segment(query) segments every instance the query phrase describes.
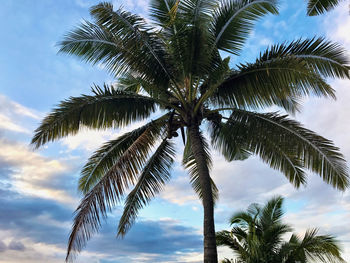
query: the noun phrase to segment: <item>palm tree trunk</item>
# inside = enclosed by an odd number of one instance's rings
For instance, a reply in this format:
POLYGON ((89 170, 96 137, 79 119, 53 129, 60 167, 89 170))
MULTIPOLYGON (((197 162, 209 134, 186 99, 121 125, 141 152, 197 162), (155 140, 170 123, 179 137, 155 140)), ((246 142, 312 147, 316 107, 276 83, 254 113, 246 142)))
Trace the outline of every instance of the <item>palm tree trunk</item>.
POLYGON ((200 182, 202 190, 203 197, 204 219, 203 225, 204 229, 204 263, 218 263, 217 255, 217 251, 215 235, 214 214, 214 206, 210 176, 208 167, 206 162, 205 151, 203 147, 203 144, 199 129, 199 124, 194 124, 189 127, 189 133, 191 144, 192 151, 198 168, 200 182))

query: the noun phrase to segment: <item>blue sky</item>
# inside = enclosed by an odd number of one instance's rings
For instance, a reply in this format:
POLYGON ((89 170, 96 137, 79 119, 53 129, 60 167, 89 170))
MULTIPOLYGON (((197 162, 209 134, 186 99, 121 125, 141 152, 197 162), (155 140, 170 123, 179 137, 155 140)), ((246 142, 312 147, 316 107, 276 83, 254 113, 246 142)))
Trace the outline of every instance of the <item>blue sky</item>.
MULTIPOLYGON (((114 79, 100 67, 87 65, 75 58, 57 53, 56 44, 67 31, 71 29, 83 19, 90 20, 88 8, 99 1, 91 0, 24 0, 20 1, 2 0, 0 11, 2 22, 0 30, 3 39, 0 43, 0 242, 0 263, 23 262, 63 262, 73 212, 81 197, 76 190, 79 171, 88 157, 101 143, 130 129, 110 130, 100 132, 84 130, 79 134, 48 145, 35 152, 28 146, 35 128, 46 113, 61 100, 84 93, 89 93, 92 84, 110 83, 114 79)), ((202 262, 202 212, 200 204, 189 185, 187 174, 177 161, 171 182, 158 197, 148 207, 141 211, 138 221, 123 241, 115 238, 117 222, 123 207, 117 207, 99 233, 88 244, 87 248, 77 257, 77 262, 202 262)), ((280 194, 286 197, 286 221, 294 226, 297 232, 301 234, 309 227, 319 227, 322 232, 338 236, 344 247, 344 257, 350 261, 350 192, 340 193, 323 183, 317 176, 311 174, 306 188, 295 190, 280 173, 270 169, 255 157, 243 162, 227 163, 214 151, 214 164, 212 175, 220 190, 220 200, 216 208, 216 222, 217 230, 228 228, 227 220, 234 211, 245 208, 251 202, 264 202, 273 195, 280 194)), ((304 0, 286 1, 281 2, 280 16, 268 16, 259 21, 240 57, 232 57, 231 64, 254 60, 257 55, 269 45, 302 37, 323 36, 340 43, 350 50, 350 21, 346 1, 334 11, 324 16, 307 18, 304 0)), ((304 101, 303 112, 294 117, 322 135, 335 141, 349 161, 350 154, 350 140, 348 133, 350 126, 348 119, 350 92, 349 81, 332 79, 331 83, 337 92, 338 100, 334 101, 322 99, 309 98, 304 101)), ((127 10, 147 16, 148 0, 113 1, 117 8, 122 4, 127 10)), ((220 257, 231 257, 230 251, 219 248, 220 257)))

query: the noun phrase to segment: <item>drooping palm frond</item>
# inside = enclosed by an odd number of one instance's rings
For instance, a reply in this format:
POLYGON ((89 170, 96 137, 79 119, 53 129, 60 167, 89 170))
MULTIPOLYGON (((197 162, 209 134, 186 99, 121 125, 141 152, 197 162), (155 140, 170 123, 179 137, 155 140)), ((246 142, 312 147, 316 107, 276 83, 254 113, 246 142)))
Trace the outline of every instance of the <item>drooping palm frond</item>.
POLYGON ((163 135, 167 121, 168 114, 166 114, 156 120, 150 122, 145 125, 130 132, 124 134, 117 138, 106 143, 92 155, 82 169, 78 187, 81 192, 85 194, 89 192, 93 187, 116 163, 128 148, 138 140, 144 140, 144 138, 148 138, 148 143, 142 144, 140 145, 145 147, 143 150, 146 156, 148 154, 156 140, 160 138, 163 135))
POLYGON ((342 0, 308 0, 307 10, 307 14, 310 16, 314 16, 319 15, 331 10, 339 4, 342 0))
POLYGON ((220 2, 219 6, 214 11, 211 29, 215 37, 215 46, 219 49, 237 55, 242 48, 249 34, 253 28, 254 24, 258 19, 267 14, 278 14, 277 5, 277 0, 240 0, 236 1, 232 0, 225 0, 220 2))
POLYGON ((144 167, 142 172, 138 179, 138 181, 133 190, 129 194, 125 202, 125 207, 118 226, 118 235, 124 236, 134 222, 140 209, 146 205, 158 193, 159 193, 165 184, 170 178, 170 169, 174 160, 175 150, 174 145, 166 139, 160 144, 160 145, 144 167))
POLYGON ((83 95, 79 97, 73 97, 62 102, 44 119, 39 127, 35 130, 35 134, 31 143, 37 148, 50 141, 54 141, 63 137, 76 134, 83 126, 94 129, 118 128, 129 124, 134 121, 141 120, 149 117, 151 113, 155 112, 157 104, 155 100, 150 97, 139 95, 134 93, 117 90, 104 84, 104 90, 95 85, 92 89, 94 95, 83 95))
POLYGON ((262 60, 271 59, 275 59, 281 56, 291 55, 302 60, 316 73, 324 77, 339 78, 350 78, 350 62, 345 49, 340 46, 339 44, 330 42, 323 37, 315 38, 302 40, 301 39, 291 42, 289 45, 285 44, 275 45, 271 47, 271 50, 266 50, 262 55, 262 60))
MULTIPOLYGON (((235 110, 232 114, 229 120, 235 123, 245 124, 247 128, 248 138, 254 138, 253 132, 257 135, 256 131, 259 130, 259 140, 263 145, 265 140, 273 141, 276 145, 276 149, 284 150, 296 163, 296 167, 304 167, 320 175, 325 182, 340 190, 345 190, 349 184, 349 179, 348 170, 343 155, 339 152, 339 148, 335 147, 332 142, 303 127, 297 122, 289 119, 285 116, 282 116, 275 113, 268 113, 264 114, 239 110, 235 110)), ((282 166, 279 165, 276 167, 286 174, 282 166)), ((259 148, 256 148, 253 152, 259 153, 259 148)), ((290 171, 289 176, 292 176, 292 171, 290 171)))
MULTIPOLYGON (((191 147, 191 142, 189 136, 187 136, 187 139, 185 147, 183 154, 183 158, 182 163, 185 168, 188 169, 190 176, 190 182, 192 186, 192 187, 199 197, 201 200, 202 198, 202 189, 199 176, 200 176, 197 165, 191 147)), ((205 151, 206 156, 205 157, 208 169, 209 168, 210 169, 212 165, 212 159, 211 161, 209 146, 204 137, 201 134, 201 139, 203 143, 202 145, 205 151)), ((215 183, 211 178, 212 191, 214 203, 218 200, 218 189, 215 184, 215 183)))
POLYGON ((145 133, 138 137, 123 153, 104 175, 99 178, 97 182, 93 183, 88 193, 86 193, 76 211, 72 230, 69 239, 66 261, 72 260, 75 252, 80 252, 92 234, 97 232, 101 224, 101 219, 106 218, 107 214, 121 199, 131 184, 135 184, 137 180, 137 176, 144 166, 149 157, 149 149, 155 142, 155 140, 158 136, 149 129, 146 129, 145 133))
POLYGON ((228 122, 215 125, 214 123, 212 126, 212 144, 217 149, 225 156, 227 160, 243 160, 247 158, 252 154, 256 154, 271 167, 284 173, 288 180, 296 187, 306 183, 306 176, 303 170, 303 165, 298 156, 291 152, 289 145, 285 145, 277 140, 269 133, 265 130, 261 130, 256 126, 240 122, 234 122, 230 119, 228 122))
POLYGON ((335 97, 333 89, 325 82, 324 78, 331 77, 349 78, 349 61, 345 54, 345 51, 338 45, 327 41, 322 38, 302 40, 293 41, 289 44, 284 44, 273 46, 265 51, 254 63, 242 64, 217 88, 217 92, 213 94, 213 103, 221 105, 229 105, 242 108, 259 108, 277 105, 282 107, 289 111, 293 111, 298 108, 298 99, 302 96, 307 96, 311 94, 318 96, 326 96, 335 97))
POLYGON ((244 141, 244 137, 236 132, 233 133, 232 129, 230 129, 230 123, 214 122, 214 121, 210 123, 211 141, 212 144, 215 149, 219 150, 226 160, 230 162, 236 160, 244 160, 248 158, 251 154, 247 149, 249 145, 245 145, 247 141, 244 141))
POLYGON ((239 250, 240 246, 239 242, 233 237, 230 231, 224 230, 216 233, 216 241, 218 246, 226 246, 232 249, 233 250, 239 250))

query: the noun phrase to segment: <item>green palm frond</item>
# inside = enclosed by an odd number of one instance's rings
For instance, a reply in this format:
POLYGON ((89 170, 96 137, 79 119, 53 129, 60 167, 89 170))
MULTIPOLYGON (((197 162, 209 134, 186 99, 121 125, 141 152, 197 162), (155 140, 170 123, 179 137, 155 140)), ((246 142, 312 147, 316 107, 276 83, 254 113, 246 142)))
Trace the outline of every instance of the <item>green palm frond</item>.
POLYGON ((231 234, 231 232, 226 230, 224 230, 216 233, 216 242, 218 246, 226 246, 234 250, 237 250, 239 245, 239 244, 234 238, 231 234))
POLYGON ((83 95, 79 97, 72 97, 62 102, 44 119, 39 127, 35 130, 35 134, 31 143, 37 148, 50 141, 54 141, 63 137, 70 135, 75 135, 83 127, 94 129, 119 128, 129 124, 134 121, 142 120, 150 116, 151 113, 155 112, 157 104, 152 98, 125 91, 117 90, 105 85, 103 89, 95 85, 92 89, 94 95, 83 95))
POLYGON ((211 122, 210 130, 211 134, 212 144, 215 149, 219 150, 226 160, 230 162, 236 160, 244 160, 248 158, 252 154, 246 149, 250 146, 246 144, 245 138, 241 136, 237 133, 232 133, 232 129, 229 123, 227 124, 223 123, 211 122))
MULTIPOLYGON (((190 176, 190 182, 192 186, 192 187, 199 197, 201 200, 202 198, 202 189, 199 176, 200 176, 196 162, 191 148, 191 142, 189 136, 187 136, 187 139, 185 147, 183 154, 183 158, 182 163, 185 168, 188 169, 190 176)), ((201 134, 202 145, 205 151, 205 157, 208 169, 209 168, 210 169, 212 165, 212 161, 210 155, 210 151, 209 146, 204 137, 201 134)), ((218 200, 218 189, 215 184, 213 180, 211 178, 212 191, 214 203, 218 200)))
POLYGON ((339 4, 342 0, 308 0, 307 13, 310 16, 314 16, 319 15, 331 10, 339 4))
POLYGON ((338 242, 333 236, 329 235, 317 235, 319 229, 308 229, 302 239, 293 234, 288 243, 290 248, 289 255, 285 257, 286 262, 293 262, 297 261, 304 262, 318 262, 329 263, 327 262, 336 263, 345 263, 344 259, 341 256, 341 250, 338 242))
POLYGON ((160 138, 164 132, 168 115, 163 115, 163 116, 145 125, 130 132, 124 134, 117 138, 106 143, 92 155, 82 169, 79 181, 79 190, 84 194, 88 193, 103 176, 117 163, 119 159, 129 147, 137 141, 140 140, 148 139, 148 143, 141 146, 145 146, 143 150, 145 155, 147 155, 156 140, 160 138))
POLYGON ((289 145, 284 145, 274 139, 274 137, 269 134, 263 133, 267 130, 261 130, 256 126, 240 122, 235 122, 231 119, 225 123, 212 125, 212 142, 215 148, 221 151, 227 160, 243 160, 247 158, 252 154, 256 154, 269 165, 274 169, 280 170, 294 186, 298 187, 306 182, 305 174, 303 170, 303 164, 295 154, 290 152, 289 145), (258 129, 259 133, 256 132, 258 129))
POLYGON ((276 45, 272 46, 270 50, 266 50, 261 56, 262 60, 273 59, 280 58, 278 57, 291 55, 304 61, 310 69, 324 77, 350 78, 350 62, 345 49, 340 46, 339 44, 330 42, 323 37, 316 38, 315 37, 310 39, 292 41, 289 45, 285 44, 276 45))
POLYGON ((274 197, 268 201, 260 212, 261 214, 261 223, 264 224, 268 225, 276 223, 280 221, 284 213, 282 209, 282 205, 285 199, 280 196, 276 196, 278 197, 274 197))
MULTIPOLYGON (((280 148, 285 150, 288 154, 298 161, 300 165, 320 175, 325 182, 340 190, 344 190, 348 187, 349 183, 348 169, 343 156, 337 147, 330 141, 301 126, 298 122, 289 119, 285 116, 282 116, 275 113, 269 113, 263 114, 241 110, 237 110, 232 113, 230 119, 237 123, 246 124, 251 130, 251 136, 253 131, 259 130, 260 141, 263 142, 268 139, 273 140, 280 148)), ((252 152, 258 153, 259 148, 252 152)))
POLYGON ((255 22, 263 16, 270 13, 274 14, 278 14, 277 5, 277 0, 240 0, 236 1, 232 0, 225 0, 220 3, 219 7, 215 9, 212 22, 212 30, 215 37, 215 44, 218 49, 237 55, 244 45, 245 42, 253 28, 255 22))
POLYGON ((119 223, 118 230, 118 235, 125 235, 132 225, 136 218, 139 210, 144 206, 148 204, 151 199, 158 193, 160 192, 164 185, 170 178, 170 169, 173 162, 174 161, 175 149, 173 144, 165 139, 160 145, 144 167, 142 172, 138 179, 138 181, 134 188, 129 194, 126 200, 124 210, 119 223))
POLYGON ((209 0, 183 0, 178 2, 176 18, 179 24, 175 23, 176 31, 169 40, 171 51, 176 68, 182 69, 183 78, 190 78, 190 82, 194 81, 196 76, 200 78, 209 72, 212 61, 215 57, 216 53, 208 48, 214 41, 214 39, 208 31, 208 25, 211 18, 210 14, 217 1, 209 0))
POLYGON ((91 14, 97 22, 93 23, 85 22, 65 36, 65 39, 59 43, 61 52, 75 55, 92 64, 101 63, 112 73, 116 75, 124 73, 130 70, 137 72, 149 80, 161 83, 167 83, 171 78, 171 73, 165 62, 165 53, 163 44, 155 34, 153 28, 146 24, 143 18, 120 9, 114 11, 112 5, 108 3, 101 3, 91 8, 91 14))
POLYGON ((349 78, 349 61, 345 54, 345 51, 338 45, 327 41, 322 38, 302 40, 294 41, 288 44, 275 45, 268 49, 257 59, 255 63, 242 64, 217 88, 217 92, 213 94, 212 99, 215 104, 235 106, 241 108, 260 108, 275 105, 283 107, 288 111, 294 111, 298 109, 298 101, 300 97, 312 94, 318 96, 335 97, 333 89, 325 82, 324 78, 331 77, 349 78))
POLYGON ((167 27, 172 27, 172 25, 175 20, 176 12, 178 7, 179 1, 180 0, 151 0, 150 3, 150 15, 153 20, 160 26, 164 29, 169 28, 167 27))
POLYGON ((161 86, 161 85, 148 81, 141 76, 136 74, 133 74, 129 72, 129 73, 124 74, 120 77, 118 78, 117 83, 117 87, 123 90, 140 94, 144 94, 145 92, 149 96, 164 104, 163 107, 164 109, 164 106, 169 106, 168 102, 171 97, 171 95, 167 90, 166 88, 161 86))
POLYGON ((107 214, 121 199, 127 189, 137 181, 137 176, 144 167, 149 157, 149 150, 155 143, 158 136, 148 129, 146 129, 145 133, 138 137, 123 153, 102 177, 98 178, 98 181, 93 184, 89 191, 85 195, 75 213, 74 224, 69 239, 66 261, 72 260, 75 252, 80 252, 92 235, 97 232, 101 224, 101 219, 106 218, 107 214))

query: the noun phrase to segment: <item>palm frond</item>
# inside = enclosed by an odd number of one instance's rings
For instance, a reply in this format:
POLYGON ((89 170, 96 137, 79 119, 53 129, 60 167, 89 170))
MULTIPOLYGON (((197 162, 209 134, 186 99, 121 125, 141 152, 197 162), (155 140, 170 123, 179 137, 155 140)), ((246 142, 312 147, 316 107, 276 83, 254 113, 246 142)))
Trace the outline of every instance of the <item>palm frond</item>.
POLYGON ((66 261, 72 260, 76 252, 80 252, 90 238, 92 234, 96 233, 101 225, 101 220, 106 218, 107 214, 121 199, 130 185, 137 181, 137 176, 144 166, 148 159, 150 147, 154 145, 158 134, 154 134, 151 130, 147 129, 143 135, 138 138, 130 145, 110 168, 92 187, 88 193, 86 193, 75 213, 74 223, 69 238, 66 261))
POLYGON ((244 160, 248 158, 251 154, 247 148, 249 147, 243 137, 239 137, 239 134, 235 134, 234 137, 232 131, 230 128, 229 123, 228 125, 224 123, 220 122, 210 122, 211 142, 214 148, 220 151, 223 156, 224 156, 226 160, 230 162, 236 160, 244 160))
POLYGON ((70 135, 75 135, 83 127, 95 129, 118 128, 129 124, 134 121, 144 119, 150 116, 151 113, 155 112, 157 104, 154 99, 133 93, 114 89, 105 84, 103 89, 96 85, 92 90, 95 95, 83 95, 79 97, 72 97, 62 102, 44 119, 39 127, 35 130, 35 134, 31 143, 37 148, 50 141, 54 141, 60 138, 70 135))
MULTIPOLYGON (((183 155, 183 159, 182 163, 185 168, 188 169, 190 176, 190 182, 192 186, 192 187, 199 197, 201 200, 202 198, 202 189, 199 176, 200 176, 196 162, 191 148, 191 142, 189 136, 187 136, 187 139, 183 155)), ((203 147, 205 151, 206 156, 205 156, 207 164, 207 167, 210 169, 212 165, 212 159, 211 161, 209 146, 204 137, 201 134, 201 139, 203 143, 203 147)), ((212 191, 214 203, 218 200, 218 189, 215 184, 213 180, 211 178, 212 191)))
POLYGON ((261 130, 253 124, 252 125, 240 122, 235 122, 231 119, 225 123, 217 124, 212 124, 212 131, 211 136, 214 147, 221 151, 227 160, 243 160, 247 158, 252 154, 256 154, 264 161, 274 169, 280 170, 295 187, 299 187, 300 185, 306 183, 305 173, 302 169, 302 163, 296 155, 290 152, 289 146, 286 146, 275 140, 275 138, 270 135, 270 131, 266 130, 261 130), (259 133, 255 132, 259 129, 259 133))
POLYGON ((339 45, 327 41, 322 38, 317 39, 298 40, 287 44, 275 45, 268 49, 257 59, 255 63, 241 64, 238 69, 233 71, 227 79, 217 88, 217 92, 212 95, 212 102, 215 104, 250 109, 268 107, 275 105, 282 107, 291 113, 299 109, 299 98, 310 95, 323 96, 335 98, 334 90, 325 82, 324 78, 331 77, 349 78, 349 62, 344 50, 339 45))
POLYGON ((179 0, 151 0, 150 3, 150 15, 153 20, 160 26, 164 29, 168 27, 171 27, 173 23, 175 18, 176 12, 175 12, 178 6, 179 2, 179 0))
POLYGON ((280 222, 282 217, 284 213, 282 207, 284 200, 281 196, 277 196, 270 199, 265 205, 261 211, 261 215, 260 222, 263 225, 270 225, 275 224, 280 222))
POLYGON ((240 0, 236 1, 232 0, 225 0, 220 3, 219 7, 215 9, 211 27, 215 37, 215 44, 218 49, 237 55, 242 48, 256 21, 263 16, 270 13, 274 14, 278 14, 277 5, 277 0, 240 0))
POLYGON ((163 43, 155 34, 155 29, 146 24, 143 18, 120 9, 114 11, 111 3, 101 3, 92 7, 90 12, 95 19, 96 23, 85 22, 78 27, 67 34, 62 42, 58 43, 61 47, 60 52, 76 55, 86 61, 94 64, 98 63, 102 63, 107 70, 115 75, 123 74, 131 70, 138 73, 149 80, 164 84, 169 82, 172 78, 170 70, 165 62, 165 53, 163 43))
POLYGON ((315 262, 332 263, 345 263, 344 259, 341 256, 341 250, 338 242, 333 236, 329 235, 317 235, 319 229, 308 229, 304 235, 303 239, 298 238, 297 236, 293 235, 295 237, 290 239, 289 244, 292 245, 293 251, 288 258, 288 262, 291 260, 302 260, 315 262))
MULTIPOLYGON (((325 182, 340 190, 345 190, 349 185, 349 176, 347 167, 343 156, 337 147, 330 141, 301 126, 298 122, 289 119, 285 116, 282 116, 275 113, 268 113, 264 114, 239 110, 235 110, 232 114, 229 121, 242 124, 250 128, 245 131, 250 131, 248 136, 252 139, 257 130, 259 131, 259 140, 263 143, 267 140, 273 141, 276 145, 276 150, 283 149, 291 157, 296 161, 296 167, 304 167, 320 175, 325 182)), ((280 169, 283 173, 288 173, 280 164, 274 167, 280 169)), ((252 152, 259 153, 259 147, 252 152)), ((279 158, 275 161, 280 162, 279 158)), ((289 177, 292 175, 290 170, 289 177)))
POLYGON ((174 146, 172 143, 165 139, 160 145, 145 166, 134 188, 129 194, 126 200, 124 210, 119 223, 118 230, 118 235, 125 235, 134 222, 140 209, 149 203, 149 202, 156 194, 160 192, 164 185, 170 178, 170 169, 174 160, 175 150, 174 146))
POLYGON ((308 0, 307 10, 307 14, 310 16, 314 16, 319 15, 331 10, 339 4, 342 0, 308 0))
POLYGON ((168 100, 171 96, 166 87, 162 86, 159 84, 151 82, 146 79, 142 78, 142 76, 128 72, 119 77, 117 81, 117 87, 123 90, 140 94, 147 93, 151 97, 165 105, 159 105, 162 106, 169 106, 168 100))
POLYGON ((223 231, 216 232, 216 242, 218 246, 226 246, 234 250, 238 249, 237 248, 237 240, 236 243, 234 239, 232 236, 230 231, 223 230, 223 231))
POLYGON ((216 53, 209 49, 208 47, 213 43, 214 39, 208 31, 208 25, 211 18, 210 15, 217 1, 209 0, 183 0, 178 3, 176 18, 180 24, 175 23, 176 29, 176 34, 171 38, 169 40, 175 61, 181 59, 181 61, 178 61, 180 67, 183 71, 184 77, 192 78, 191 82, 197 77, 202 77, 210 71, 210 66, 216 53))
POLYGON ((79 190, 84 194, 88 193, 103 176, 117 163, 119 159, 130 146, 139 140, 144 140, 144 138, 150 139, 148 144, 143 144, 145 153, 146 154, 150 151, 153 144, 164 132, 168 116, 167 114, 130 132, 124 134, 117 138, 106 143, 92 155, 84 166, 81 172, 81 176, 79 180, 79 190))

